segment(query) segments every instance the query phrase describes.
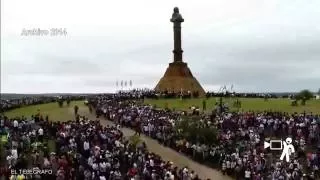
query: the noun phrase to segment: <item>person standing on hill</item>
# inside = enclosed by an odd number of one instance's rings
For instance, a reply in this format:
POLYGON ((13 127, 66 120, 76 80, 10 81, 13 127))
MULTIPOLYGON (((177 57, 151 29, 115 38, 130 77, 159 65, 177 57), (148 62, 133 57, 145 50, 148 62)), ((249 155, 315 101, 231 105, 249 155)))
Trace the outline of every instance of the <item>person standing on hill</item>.
POLYGON ((38 130, 38 137, 40 142, 44 142, 43 141, 44 132, 42 128, 40 127, 38 130))
POLYGON ((16 131, 18 131, 18 128, 19 124, 18 120, 14 120, 13 122, 13 126, 16 131))
POLYGON ((74 112, 76 116, 78 113, 79 108, 76 104, 74 107, 74 112))
POLYGON ((206 100, 203 100, 202 104, 203 106, 203 111, 206 111, 206 100))
POLYGON ((140 136, 141 134, 141 122, 140 121, 136 121, 135 126, 136 126, 135 129, 135 135, 136 135, 140 136))

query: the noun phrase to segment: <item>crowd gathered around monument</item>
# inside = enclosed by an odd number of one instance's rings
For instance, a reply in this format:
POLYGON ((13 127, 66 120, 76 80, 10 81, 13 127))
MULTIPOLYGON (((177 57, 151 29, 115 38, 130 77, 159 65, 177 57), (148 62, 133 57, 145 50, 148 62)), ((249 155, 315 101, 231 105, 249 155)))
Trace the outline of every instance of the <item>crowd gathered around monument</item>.
POLYGON ((186 180, 193 179, 195 180, 200 179, 196 173, 187 167, 179 168, 175 166, 173 162, 165 161, 158 155, 148 151, 145 143, 135 143, 124 137, 122 132, 119 126, 104 126, 97 120, 91 120, 76 113, 76 120, 64 122, 51 122, 48 117, 43 117, 40 112, 34 116, 9 119, 5 116, 1 116, 1 142, 5 144, 1 151, 1 155, 5 155, 7 172, 1 168, 1 173, 5 172, 5 176, 11 179, 39 179, 72 180, 137 180, 141 179, 148 180, 172 180, 177 179, 186 180), (24 170, 28 170, 28 172, 20 172, 24 170))
MULTIPOLYGON (((121 127, 133 128, 136 132, 136 136, 144 135, 157 140, 161 144, 171 148, 199 162, 220 170, 223 174, 232 176, 239 179, 249 179, 258 180, 267 179, 278 180, 315 179, 319 179, 320 155, 318 151, 320 147, 319 115, 313 114, 290 114, 283 112, 222 112, 214 111, 209 114, 202 113, 198 107, 190 107, 190 111, 174 111, 167 109, 159 109, 143 103, 144 98, 156 93, 152 91, 138 91, 134 90, 107 95, 95 95, 88 97, 88 108, 95 111, 97 119, 89 119, 78 114, 76 121, 58 122, 51 122, 49 117, 43 117, 39 114, 31 117, 25 117, 10 119, 1 116, 1 133, 8 136, 7 142, 4 149, 5 153, 6 165, 12 169, 41 169, 42 175, 33 175, 32 179, 109 179, 113 180, 130 179, 171 180, 178 179, 182 180, 199 179, 198 174, 187 167, 175 167, 174 163, 163 161, 160 156, 147 150, 147 145, 143 143, 137 145, 133 144, 122 135, 121 127), (295 152, 289 162, 279 160, 280 153, 264 149, 264 142, 274 138, 283 138, 292 136, 295 152), (198 130, 209 128, 216 131, 212 141, 198 137, 191 138, 186 136, 179 124, 190 118, 196 119, 189 122, 193 126, 197 126, 198 130), (102 117, 115 123, 117 125, 103 127, 99 121, 102 117), (54 151, 51 146, 55 146, 54 151)), ((21 174, 15 176, 22 179, 21 174)))
MULTIPOLYGON (((231 97, 262 98, 266 100, 280 97, 274 94, 236 93, 231 91, 205 92, 200 84, 192 74, 187 64, 183 59, 181 24, 184 20, 176 6, 170 20, 173 24, 174 42, 173 59, 165 73, 156 86, 154 90, 139 90, 123 91, 113 94, 61 97, 26 97, 18 99, 1 99, 0 104, 1 165, 0 174, 11 180, 19 179, 46 180, 200 180, 200 174, 187 167, 177 167, 173 162, 164 160, 161 156, 148 150, 148 145, 138 137, 145 136, 156 140, 162 145, 170 148, 198 162, 219 170, 224 176, 231 176, 238 180, 300 180, 304 179, 313 180, 320 179, 320 115, 316 114, 276 112, 264 111, 260 112, 248 111, 241 111, 231 112, 228 107, 222 101, 222 97, 231 97), (71 100, 84 100, 89 110, 94 116, 86 117, 79 113, 79 106, 74 107, 74 120, 50 121, 55 117, 43 116, 41 109, 31 117, 19 117, 9 118, 3 115, 4 112, 25 106, 55 102, 62 108, 65 100, 69 106, 71 100), (182 111, 165 108, 161 109, 150 104, 143 103, 145 98, 157 99, 164 98, 198 98, 199 96, 212 97, 220 97, 220 101, 211 113, 204 113, 198 105, 191 106, 189 111, 182 111), (283 140, 288 137, 292 138, 286 142, 296 150, 288 152, 288 160, 282 160, 281 151, 274 151, 265 148, 265 142, 272 140, 283 140), (136 134, 130 138, 124 137, 123 128, 132 128, 136 134), (114 125, 105 125, 102 121, 112 121, 114 125), (170 91, 168 87, 179 91, 170 91)), ((295 99, 293 105, 298 106, 297 101, 302 100, 304 106, 308 98, 301 96, 295 99)), ((241 107, 241 102, 237 100, 234 105, 241 107)), ((288 94, 281 97, 293 98, 288 94)), ((204 177, 209 180, 213 177, 204 177)))
MULTIPOLYGON (((278 94, 274 93, 238 93, 231 90, 223 90, 225 91, 221 91, 211 92, 209 91, 205 93, 205 97, 207 98, 218 97, 226 97, 247 98, 263 98, 261 99, 268 98, 288 98, 290 99, 294 97, 294 95, 287 93, 278 94)), ((138 90, 139 92, 143 92, 144 97, 152 99, 159 99, 163 98, 167 99, 182 98, 184 99, 197 98, 199 97, 199 93, 197 91, 193 92, 185 90, 182 90, 178 92, 177 91, 175 92, 171 90, 157 91, 148 89, 144 89, 142 90, 138 90)), ((121 92, 125 92, 127 91, 123 91, 121 92)))
MULTIPOLYGON (((236 177, 248 179, 299 179, 303 178, 315 179, 320 178, 319 174, 320 158, 318 151, 320 147, 319 130, 319 115, 313 114, 290 114, 283 112, 264 112, 258 113, 252 112, 230 113, 232 112, 214 113, 210 115, 199 115, 199 121, 196 126, 208 127, 210 126, 217 129, 217 142, 212 144, 208 144, 195 140, 188 140, 179 133, 175 126, 187 113, 185 112, 173 112, 169 110, 161 110, 153 108, 152 106, 141 103, 141 92, 129 92, 119 94, 115 96, 98 96, 93 98, 90 103, 97 111, 98 116, 104 116, 108 119, 116 123, 133 128, 137 131, 158 140, 159 142, 191 157, 202 163, 206 163, 221 170, 225 174, 232 175, 236 177), (288 136, 292 137, 296 152, 290 162, 279 161, 279 157, 281 153, 264 150, 264 141, 273 138, 284 138, 288 136)), ((199 109, 193 108, 194 112, 199 109)))

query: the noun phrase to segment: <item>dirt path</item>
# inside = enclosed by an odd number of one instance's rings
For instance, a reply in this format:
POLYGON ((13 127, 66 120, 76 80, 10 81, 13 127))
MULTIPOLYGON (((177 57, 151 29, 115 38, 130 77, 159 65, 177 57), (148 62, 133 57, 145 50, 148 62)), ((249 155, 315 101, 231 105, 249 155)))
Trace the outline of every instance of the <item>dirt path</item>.
MULTIPOLYGON (((232 178, 223 175, 218 171, 208 167, 200 164, 181 154, 175 151, 170 148, 165 147, 161 145, 156 141, 150 138, 143 135, 141 135, 141 139, 146 143, 148 148, 150 151, 155 153, 161 155, 162 158, 167 161, 171 161, 176 165, 179 167, 183 167, 186 166, 193 170, 198 174, 201 179, 204 179, 209 178, 213 180, 231 180, 232 178)), ((90 114, 88 108, 86 107, 79 107, 79 114, 80 114, 92 119, 96 119, 97 118, 93 115, 95 114, 90 114)), ((126 137, 129 137, 133 135, 134 131, 128 128, 123 128, 121 129, 126 137)), ((103 118, 99 118, 100 122, 104 125, 114 125, 113 122, 106 120, 103 118)), ((73 108, 69 108, 69 112, 73 114, 74 112, 73 108)))

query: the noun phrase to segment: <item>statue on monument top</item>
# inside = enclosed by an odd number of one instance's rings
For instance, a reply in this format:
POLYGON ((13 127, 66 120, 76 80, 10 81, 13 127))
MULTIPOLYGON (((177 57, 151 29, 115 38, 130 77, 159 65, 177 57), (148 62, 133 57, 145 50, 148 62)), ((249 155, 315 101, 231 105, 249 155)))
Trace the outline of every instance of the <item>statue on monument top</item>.
POLYGON ((174 23, 179 23, 184 22, 184 20, 179 12, 179 8, 177 6, 176 8, 175 6, 174 11, 172 15, 172 18, 169 20, 174 23))
POLYGON ((179 12, 179 11, 178 7, 175 7, 173 12, 172 17, 170 21, 173 23, 174 39, 174 51, 173 49, 174 57, 174 62, 182 62, 182 55, 183 51, 181 47, 181 23, 185 21, 184 20, 179 12))

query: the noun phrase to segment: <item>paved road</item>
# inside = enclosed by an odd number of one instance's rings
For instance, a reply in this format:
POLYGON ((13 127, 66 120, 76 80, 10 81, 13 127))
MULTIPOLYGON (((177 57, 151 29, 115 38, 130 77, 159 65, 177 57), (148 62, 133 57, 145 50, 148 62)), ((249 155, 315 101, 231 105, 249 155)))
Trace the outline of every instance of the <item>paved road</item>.
MULTIPOLYGON (((213 180, 231 180, 232 178, 223 175, 218 171, 216 170, 200 164, 185 156, 175 151, 170 148, 165 147, 161 145, 156 141, 151 138, 147 137, 148 136, 141 135, 141 139, 147 144, 147 146, 150 151, 155 153, 161 155, 162 158, 167 161, 171 161, 176 165, 179 167, 184 167, 186 166, 193 170, 198 174, 201 179, 204 179, 209 178, 213 180)), ((92 119, 97 119, 94 115, 89 113, 89 111, 87 107, 79 107, 79 114, 80 114, 92 119)), ((128 137, 132 136, 134 133, 134 131, 128 128, 122 128, 122 130, 125 136, 128 137)), ((99 118, 100 122, 104 125, 114 125, 113 122, 106 120, 103 118, 99 118)), ((70 113, 74 113, 73 107, 68 110, 70 113)))

